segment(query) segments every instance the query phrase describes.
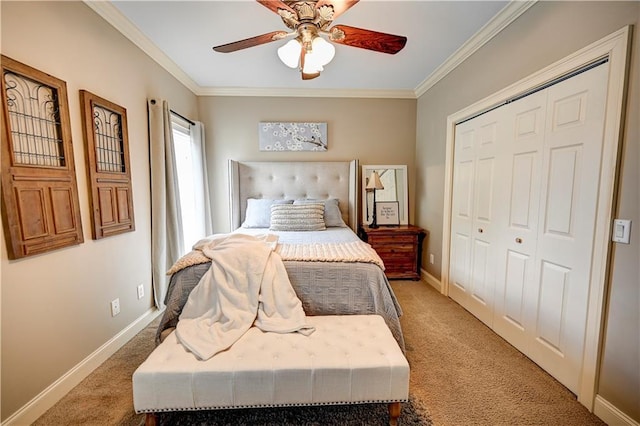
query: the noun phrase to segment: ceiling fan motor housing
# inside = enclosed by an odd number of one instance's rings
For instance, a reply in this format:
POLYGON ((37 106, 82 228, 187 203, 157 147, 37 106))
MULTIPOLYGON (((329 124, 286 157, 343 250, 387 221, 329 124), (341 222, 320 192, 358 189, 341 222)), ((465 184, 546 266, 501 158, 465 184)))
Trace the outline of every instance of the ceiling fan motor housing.
POLYGON ((334 19, 334 9, 332 5, 322 5, 317 8, 317 1, 311 0, 309 1, 284 1, 283 3, 291 9, 278 8, 277 12, 281 17, 286 26, 291 29, 296 30, 300 24, 309 23, 315 24, 317 28, 325 31, 334 19), (295 13, 291 13, 292 9, 295 13))

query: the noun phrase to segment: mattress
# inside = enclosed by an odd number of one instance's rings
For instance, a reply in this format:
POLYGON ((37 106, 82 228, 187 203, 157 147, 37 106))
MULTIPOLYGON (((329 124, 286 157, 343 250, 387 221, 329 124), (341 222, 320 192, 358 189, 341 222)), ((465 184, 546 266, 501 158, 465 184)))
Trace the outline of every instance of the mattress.
MULTIPOLYGON (((312 316, 325 315, 376 314, 382 317, 402 350, 404 351, 404 341, 399 319, 402 314, 401 308, 382 269, 377 264, 357 262, 335 262, 283 261, 291 283, 307 315, 312 316)), ((165 300, 166 309, 156 334, 156 343, 160 344, 163 339, 176 325, 183 307, 191 291, 198 283, 210 265, 205 263, 187 267, 172 275, 165 300)), ((270 232, 279 235, 279 244, 340 243, 358 241, 358 237, 350 228, 336 227, 321 231, 293 232, 274 232, 261 228, 240 228, 234 231, 254 235, 270 232)))

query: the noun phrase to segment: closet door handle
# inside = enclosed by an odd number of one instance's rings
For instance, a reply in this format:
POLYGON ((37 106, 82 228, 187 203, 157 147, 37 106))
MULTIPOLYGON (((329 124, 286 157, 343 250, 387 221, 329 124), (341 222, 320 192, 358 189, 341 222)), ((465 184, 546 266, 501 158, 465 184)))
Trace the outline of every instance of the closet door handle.
POLYGON ((482 228, 478 228, 478 232, 481 233, 483 233, 484 232, 482 228))
POLYGON ((518 237, 516 239, 515 237, 515 242, 519 244, 521 244, 523 242, 522 238, 518 237))

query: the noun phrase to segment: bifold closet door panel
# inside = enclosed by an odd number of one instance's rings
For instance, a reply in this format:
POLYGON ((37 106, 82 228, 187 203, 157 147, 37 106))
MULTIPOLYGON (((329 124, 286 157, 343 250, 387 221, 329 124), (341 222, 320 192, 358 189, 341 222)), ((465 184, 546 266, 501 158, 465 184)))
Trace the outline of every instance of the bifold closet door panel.
POLYGON ((532 327, 534 323, 535 309, 528 300, 532 292, 538 228, 538 212, 540 193, 542 161, 544 146, 547 93, 546 89, 504 106, 504 124, 507 140, 502 149, 504 178, 501 183, 507 187, 503 191, 505 199, 497 213, 497 221, 500 225, 499 237, 497 243, 497 269, 494 318, 494 330, 521 351, 526 353, 533 335, 532 327))
POLYGON ((534 284, 526 299, 535 306, 535 318, 533 343, 528 355, 572 391, 577 392, 582 365, 595 225, 600 176, 609 64, 607 63, 568 79, 549 88, 545 136, 545 149, 542 170, 543 182, 541 194, 534 284))
POLYGON ((493 316, 493 300, 495 283, 496 257, 494 244, 495 238, 495 219, 496 205, 499 201, 496 191, 500 171, 497 164, 501 141, 500 116, 503 112, 496 110, 456 126, 456 136, 454 184, 452 218, 452 258, 450 274, 453 284, 450 288, 450 296, 482 321, 491 327, 493 316))

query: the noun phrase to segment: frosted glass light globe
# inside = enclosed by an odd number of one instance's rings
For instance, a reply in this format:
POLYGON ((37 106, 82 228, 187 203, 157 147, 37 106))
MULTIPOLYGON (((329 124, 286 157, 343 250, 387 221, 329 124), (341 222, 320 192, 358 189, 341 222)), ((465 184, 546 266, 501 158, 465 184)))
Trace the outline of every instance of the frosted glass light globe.
POLYGON ((288 42, 284 45, 279 48, 277 52, 280 59, 284 64, 291 68, 297 68, 300 56, 301 50, 301 46, 299 42, 295 39, 288 42))

